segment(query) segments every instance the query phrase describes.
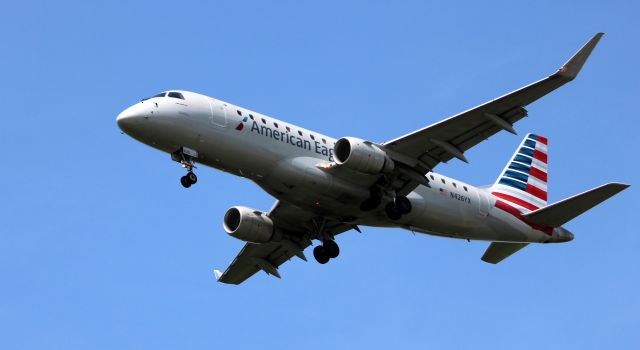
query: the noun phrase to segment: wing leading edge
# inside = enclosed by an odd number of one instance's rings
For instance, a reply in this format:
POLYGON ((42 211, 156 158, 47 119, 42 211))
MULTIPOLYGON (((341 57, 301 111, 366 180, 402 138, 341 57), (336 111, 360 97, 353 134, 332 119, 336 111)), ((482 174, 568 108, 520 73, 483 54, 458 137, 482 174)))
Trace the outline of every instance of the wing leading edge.
MULTIPOLYGON (((432 170, 441 162, 446 162, 455 157, 466 162, 464 152, 502 130, 515 133, 512 125, 527 115, 526 106, 574 79, 577 75, 603 34, 599 32, 590 40, 555 73, 545 78, 507 94, 444 120, 387 142, 382 145, 394 160, 407 165, 424 174, 432 170)), ((407 193, 417 186, 416 182, 408 181, 400 192, 407 193)))

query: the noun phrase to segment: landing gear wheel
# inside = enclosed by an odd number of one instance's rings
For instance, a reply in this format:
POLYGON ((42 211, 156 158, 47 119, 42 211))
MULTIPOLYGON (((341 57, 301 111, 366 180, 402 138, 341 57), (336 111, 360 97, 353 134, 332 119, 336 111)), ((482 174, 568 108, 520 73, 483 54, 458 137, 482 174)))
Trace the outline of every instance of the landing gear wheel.
POLYGON ((335 241, 331 240, 326 240, 323 242, 323 246, 326 253, 330 258, 336 258, 339 254, 340 252, 338 244, 335 241))
POLYGON ((197 183, 197 178, 196 174, 192 172, 188 172, 186 176, 187 180, 193 185, 193 184, 197 183))
POLYGON ((184 176, 180 178, 180 181, 183 187, 185 188, 189 188, 191 185, 191 183, 186 176, 184 176))
POLYGON ((313 254, 318 263, 322 264, 326 264, 330 259, 330 258, 327 252, 324 247, 325 246, 316 246, 313 250, 313 254))
POLYGON ((400 196, 395 199, 395 206, 398 212, 403 215, 406 214, 410 213, 412 208, 412 205, 410 201, 407 197, 403 196, 400 196))
POLYGON ((402 215, 398 210, 393 202, 389 202, 385 207, 385 211, 387 215, 391 220, 395 221, 399 219, 400 219, 401 215, 402 215))

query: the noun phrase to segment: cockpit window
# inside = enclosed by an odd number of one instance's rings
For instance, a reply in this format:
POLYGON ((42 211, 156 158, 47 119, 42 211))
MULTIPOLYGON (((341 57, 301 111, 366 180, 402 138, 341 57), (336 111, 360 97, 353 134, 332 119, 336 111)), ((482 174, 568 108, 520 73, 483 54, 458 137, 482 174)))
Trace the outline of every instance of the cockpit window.
POLYGON ((164 92, 160 93, 156 95, 146 98, 142 99, 142 101, 145 101, 152 98, 160 97, 164 97, 166 93, 167 92, 164 92))
POLYGON ((181 93, 177 92, 169 92, 168 95, 168 97, 176 98, 184 100, 185 99, 183 95, 181 93))

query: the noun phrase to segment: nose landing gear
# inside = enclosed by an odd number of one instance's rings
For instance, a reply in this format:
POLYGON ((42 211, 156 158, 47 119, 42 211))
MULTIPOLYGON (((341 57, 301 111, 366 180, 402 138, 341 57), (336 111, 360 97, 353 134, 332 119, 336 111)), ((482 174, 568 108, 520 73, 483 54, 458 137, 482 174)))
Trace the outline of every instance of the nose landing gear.
POLYGON ((197 182, 197 177, 194 172, 189 171, 186 175, 180 178, 180 183, 181 183, 183 187, 188 188, 197 182))
POLYGON ((180 182, 184 188, 188 188, 197 182, 197 177, 193 171, 194 167, 195 169, 194 161, 198 156, 197 151, 186 147, 181 147, 179 150, 171 154, 171 158, 175 161, 180 163, 182 168, 186 169, 188 173, 180 178, 180 182))

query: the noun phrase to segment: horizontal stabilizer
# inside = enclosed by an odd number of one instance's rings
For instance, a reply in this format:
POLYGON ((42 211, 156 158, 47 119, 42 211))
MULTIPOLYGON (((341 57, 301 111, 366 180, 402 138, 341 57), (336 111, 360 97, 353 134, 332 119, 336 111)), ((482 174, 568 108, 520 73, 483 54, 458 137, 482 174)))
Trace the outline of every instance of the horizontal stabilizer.
POLYGON ((487 263, 496 264, 510 256, 528 245, 528 243, 514 243, 492 242, 488 247, 483 255, 481 259, 487 263))
POLYGON ((553 227, 559 227, 628 187, 630 185, 619 183, 609 183, 553 204, 523 215, 531 223, 553 227))

